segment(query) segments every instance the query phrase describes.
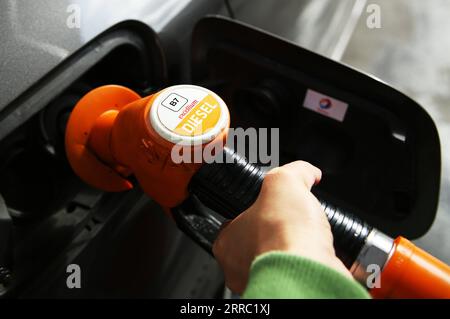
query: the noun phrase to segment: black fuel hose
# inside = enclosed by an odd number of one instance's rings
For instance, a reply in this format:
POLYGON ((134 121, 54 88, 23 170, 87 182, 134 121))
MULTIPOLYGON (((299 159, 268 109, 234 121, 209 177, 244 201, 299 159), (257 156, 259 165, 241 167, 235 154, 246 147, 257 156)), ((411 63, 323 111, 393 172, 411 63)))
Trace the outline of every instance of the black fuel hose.
MULTIPOLYGON (((194 176, 190 184, 190 191, 198 197, 200 201, 210 208, 228 218, 233 219, 252 205, 258 196, 263 182, 265 173, 261 167, 251 163, 244 157, 229 148, 224 148, 222 160, 204 164, 194 176)), ((330 223, 334 239, 334 244, 337 255, 347 267, 351 266, 357 257, 365 242, 372 228, 360 219, 324 201, 319 199, 330 223)))

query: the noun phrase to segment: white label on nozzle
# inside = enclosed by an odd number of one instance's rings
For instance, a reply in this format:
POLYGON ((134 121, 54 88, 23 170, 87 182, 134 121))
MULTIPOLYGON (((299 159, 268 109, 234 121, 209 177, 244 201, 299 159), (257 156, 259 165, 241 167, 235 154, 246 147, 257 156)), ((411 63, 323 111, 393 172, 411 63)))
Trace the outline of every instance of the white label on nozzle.
POLYGON ((176 143, 181 143, 186 145, 207 143, 212 140, 228 127, 229 123, 229 115, 227 106, 221 98, 213 92, 203 87, 192 85, 177 85, 168 88, 160 92, 153 101, 150 113, 150 122, 152 126, 162 137, 171 142, 176 143))
POLYGON ((189 100, 175 93, 172 93, 162 101, 161 104, 167 108, 175 112, 178 112, 184 106, 185 106, 188 101, 189 100))
POLYGON ((201 135, 207 132, 216 126, 221 115, 221 108, 220 104, 217 100, 209 91, 193 86, 188 86, 162 92, 161 102, 158 106, 157 114, 162 124, 171 131, 177 134, 187 136, 192 136, 201 135))

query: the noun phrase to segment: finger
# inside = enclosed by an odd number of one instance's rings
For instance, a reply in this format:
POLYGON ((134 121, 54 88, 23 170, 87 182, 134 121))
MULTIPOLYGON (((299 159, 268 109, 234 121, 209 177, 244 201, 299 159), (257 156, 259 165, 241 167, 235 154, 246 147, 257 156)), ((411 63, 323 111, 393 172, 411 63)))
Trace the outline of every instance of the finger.
POLYGON ((284 172, 301 180, 309 190, 315 185, 319 183, 321 179, 322 174, 321 170, 309 163, 304 161, 295 161, 270 171, 266 174, 271 174, 284 172))
POLYGON ((220 257, 221 254, 223 249, 223 243, 222 245, 223 240, 223 236, 225 231, 226 231, 227 226, 232 222, 232 220, 228 220, 224 222, 223 222, 219 230, 216 238, 213 244, 212 250, 213 254, 216 258, 220 257))

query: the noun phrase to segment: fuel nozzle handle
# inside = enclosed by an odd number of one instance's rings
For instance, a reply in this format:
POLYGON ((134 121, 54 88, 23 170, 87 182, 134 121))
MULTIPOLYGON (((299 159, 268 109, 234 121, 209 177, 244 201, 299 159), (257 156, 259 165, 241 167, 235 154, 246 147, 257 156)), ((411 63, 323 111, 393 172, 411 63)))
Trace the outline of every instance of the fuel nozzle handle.
MULTIPOLYGON (((323 200, 319 199, 330 223, 334 239, 336 254, 350 270, 355 278, 370 289, 373 297, 384 298, 450 298, 450 267, 414 245, 401 236, 395 240, 373 228, 355 216, 339 209, 323 200), (375 271, 382 271, 378 276, 375 271)), ((222 158, 212 163, 206 163, 195 173, 189 185, 191 193, 195 194, 205 205, 227 217, 232 219, 251 206, 258 196, 263 182, 265 173, 263 169, 256 165, 251 163, 231 149, 225 148, 223 154, 219 154, 222 158)))

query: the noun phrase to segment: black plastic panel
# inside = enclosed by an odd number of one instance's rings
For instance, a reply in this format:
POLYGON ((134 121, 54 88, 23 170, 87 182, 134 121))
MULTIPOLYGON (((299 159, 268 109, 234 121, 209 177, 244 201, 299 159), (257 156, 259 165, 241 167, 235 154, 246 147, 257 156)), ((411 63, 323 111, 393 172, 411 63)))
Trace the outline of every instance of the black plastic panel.
POLYGON ((194 82, 207 85, 221 95, 230 107, 233 127, 279 127, 281 159, 283 164, 297 159, 309 161, 322 169, 324 174, 322 181, 315 191, 328 201, 354 213, 376 227, 392 235, 400 234, 413 238, 423 235, 431 225, 435 216, 439 191, 440 173, 440 151, 439 138, 434 123, 422 107, 405 95, 380 81, 344 65, 321 56, 267 33, 225 18, 209 17, 200 21, 194 33, 192 60, 194 82), (313 90, 349 104, 343 122, 303 107, 307 90, 313 90))

